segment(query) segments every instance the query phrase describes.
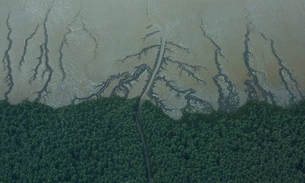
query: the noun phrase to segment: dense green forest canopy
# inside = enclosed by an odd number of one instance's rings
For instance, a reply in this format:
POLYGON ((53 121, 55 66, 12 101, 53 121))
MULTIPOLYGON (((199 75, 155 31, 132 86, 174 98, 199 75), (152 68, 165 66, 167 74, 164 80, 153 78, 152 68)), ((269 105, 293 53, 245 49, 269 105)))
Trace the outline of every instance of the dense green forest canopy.
MULTIPOLYGON (((233 113, 227 113, 220 111, 215 111, 210 114, 192 113, 185 112, 181 120, 174 120, 165 115, 163 111, 146 101, 142 106, 138 117, 144 135, 150 161, 150 169, 152 176, 152 182, 283 182, 303 182, 305 178, 305 101, 286 109, 256 101, 251 101, 233 113)), ((145 163, 143 147, 135 121, 138 98, 132 99, 125 99, 117 97, 90 100, 76 105, 72 105, 57 109, 35 102, 25 101, 17 105, 11 105, 6 101, 0 101, 0 182, 133 182, 148 182, 147 174, 148 168, 145 163)))

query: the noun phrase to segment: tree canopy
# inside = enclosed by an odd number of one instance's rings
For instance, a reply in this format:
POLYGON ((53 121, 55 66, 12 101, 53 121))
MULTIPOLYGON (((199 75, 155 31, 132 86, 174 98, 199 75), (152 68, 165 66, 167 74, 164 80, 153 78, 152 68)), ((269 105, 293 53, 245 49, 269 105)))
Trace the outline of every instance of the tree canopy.
MULTIPOLYGON (((305 178, 305 101, 286 109, 256 101, 251 101, 234 112, 228 113, 220 111, 215 111, 210 114, 192 113, 185 112, 181 120, 174 120, 165 115, 161 110, 149 102, 144 102, 138 117, 144 135, 150 161, 150 168, 152 176, 152 182, 274 182, 303 182, 305 178)), ((0 101, 0 182, 148 182, 143 146, 135 122, 136 109, 138 98, 132 99, 125 99, 117 97, 90 100, 80 104, 54 109, 40 103, 25 101, 17 105, 12 105, 5 101, 0 101)))

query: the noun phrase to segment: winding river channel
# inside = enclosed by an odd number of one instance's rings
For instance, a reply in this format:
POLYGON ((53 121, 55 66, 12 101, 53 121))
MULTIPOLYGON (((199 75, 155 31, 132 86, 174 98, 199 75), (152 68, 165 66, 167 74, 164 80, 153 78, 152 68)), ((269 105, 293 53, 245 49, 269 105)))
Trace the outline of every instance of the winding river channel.
POLYGON ((148 182, 151 182, 152 175, 151 174, 151 167, 148 153, 147 146, 140 123, 139 118, 140 113, 142 104, 153 84, 157 74, 160 69, 162 63, 165 47, 166 40, 164 32, 164 26, 161 25, 161 23, 157 22, 155 18, 153 16, 150 8, 150 4, 151 0, 147 0, 147 9, 148 15, 153 22, 155 24, 159 27, 161 34, 161 42, 160 49, 158 53, 158 57, 151 75, 150 77, 147 85, 140 97, 138 102, 136 115, 135 120, 138 130, 143 146, 146 163, 147 166, 148 182))

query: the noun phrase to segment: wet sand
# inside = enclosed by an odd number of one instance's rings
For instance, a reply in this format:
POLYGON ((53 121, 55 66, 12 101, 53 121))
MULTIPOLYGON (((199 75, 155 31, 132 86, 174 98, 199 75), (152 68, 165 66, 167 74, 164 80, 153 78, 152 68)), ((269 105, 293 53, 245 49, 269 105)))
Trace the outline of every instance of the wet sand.
POLYGON ((241 1, 195 0, 191 2, 180 0, 150 0, 149 7, 146 1, 131 0, 127 2, 123 0, 114 1, 102 0, 77 1, 73 0, 44 0, 40 1, 26 0, 21 3, 16 0, 7 1, 0 0, 0 70, 0 99, 6 99, 15 104, 27 98, 45 103, 53 107, 58 107, 91 99, 115 94, 129 98, 143 95, 143 99, 152 101, 173 118, 179 118, 182 110, 209 112, 211 107, 229 111, 233 110, 245 103, 249 99, 258 99, 283 106, 290 106, 305 97, 305 84, 303 68, 305 68, 305 39, 304 35, 305 4, 303 0, 285 1, 241 1))

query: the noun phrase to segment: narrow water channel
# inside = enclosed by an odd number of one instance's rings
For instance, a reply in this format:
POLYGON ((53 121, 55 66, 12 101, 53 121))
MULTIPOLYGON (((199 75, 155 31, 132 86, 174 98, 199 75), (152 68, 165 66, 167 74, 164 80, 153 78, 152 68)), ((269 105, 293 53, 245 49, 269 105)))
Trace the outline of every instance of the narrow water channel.
POLYGON ((151 182, 152 177, 151 172, 151 166, 148 151, 146 142, 144 136, 139 119, 140 111, 141 111, 141 107, 145 97, 148 93, 152 86, 156 76, 161 67, 165 48, 166 39, 165 38, 163 25, 155 20, 151 12, 150 7, 150 1, 152 0, 148 0, 147 3, 147 7, 148 15, 151 20, 155 25, 159 27, 161 35, 161 40, 160 49, 158 53, 159 54, 157 58, 158 58, 155 64, 151 75, 147 85, 146 86, 140 97, 137 105, 137 109, 135 119, 135 123, 136 121, 138 131, 143 145, 145 160, 147 168, 148 182, 151 182))

